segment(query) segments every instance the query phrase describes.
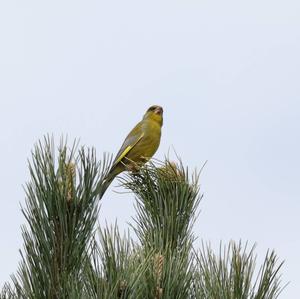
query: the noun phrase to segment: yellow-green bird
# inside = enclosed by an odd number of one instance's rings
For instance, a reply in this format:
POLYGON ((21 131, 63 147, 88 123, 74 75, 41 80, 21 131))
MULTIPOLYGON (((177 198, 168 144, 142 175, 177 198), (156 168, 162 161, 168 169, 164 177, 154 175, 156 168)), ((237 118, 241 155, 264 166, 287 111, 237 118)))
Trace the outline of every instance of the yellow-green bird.
POLYGON ((163 124, 163 108, 153 104, 146 112, 142 119, 131 131, 126 138, 117 154, 112 166, 108 174, 105 179, 104 184, 102 188, 100 197, 102 197, 104 193, 110 184, 117 175, 126 170, 137 171, 139 167, 148 161, 155 153, 159 147, 161 136, 161 128, 163 124))

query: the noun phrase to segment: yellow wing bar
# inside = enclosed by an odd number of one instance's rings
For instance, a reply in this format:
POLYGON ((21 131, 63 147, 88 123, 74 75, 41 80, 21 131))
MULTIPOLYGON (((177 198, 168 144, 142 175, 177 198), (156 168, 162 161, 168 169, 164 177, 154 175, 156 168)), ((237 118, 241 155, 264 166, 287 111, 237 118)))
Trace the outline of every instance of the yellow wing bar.
POLYGON ((128 153, 132 148, 134 148, 135 145, 143 138, 144 134, 143 132, 140 137, 137 139, 135 143, 126 147, 124 151, 123 151, 115 162, 115 165, 119 163, 128 153))

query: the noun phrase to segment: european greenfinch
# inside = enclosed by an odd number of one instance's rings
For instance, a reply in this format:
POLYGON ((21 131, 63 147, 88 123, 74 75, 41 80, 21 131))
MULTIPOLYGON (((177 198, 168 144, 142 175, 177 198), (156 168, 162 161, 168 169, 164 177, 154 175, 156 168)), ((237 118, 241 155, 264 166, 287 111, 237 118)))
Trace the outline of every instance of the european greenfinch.
POLYGON ((159 147, 161 136, 161 128, 163 124, 163 108, 153 104, 146 112, 142 119, 131 131, 126 138, 122 145, 113 162, 111 169, 106 177, 102 188, 100 197, 102 197, 107 188, 116 176, 125 170, 136 171, 153 156, 159 147))

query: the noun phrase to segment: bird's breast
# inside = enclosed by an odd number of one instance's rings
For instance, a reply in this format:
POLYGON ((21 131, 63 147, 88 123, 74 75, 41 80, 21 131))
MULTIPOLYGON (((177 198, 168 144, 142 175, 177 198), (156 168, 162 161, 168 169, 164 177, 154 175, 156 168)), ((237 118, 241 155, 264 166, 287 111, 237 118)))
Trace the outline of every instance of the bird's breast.
POLYGON ((151 158, 155 153, 158 148, 160 143, 161 133, 161 127, 155 122, 145 122, 142 127, 143 137, 133 149, 129 152, 128 157, 130 159, 136 162, 140 162, 144 161, 145 158, 151 158))

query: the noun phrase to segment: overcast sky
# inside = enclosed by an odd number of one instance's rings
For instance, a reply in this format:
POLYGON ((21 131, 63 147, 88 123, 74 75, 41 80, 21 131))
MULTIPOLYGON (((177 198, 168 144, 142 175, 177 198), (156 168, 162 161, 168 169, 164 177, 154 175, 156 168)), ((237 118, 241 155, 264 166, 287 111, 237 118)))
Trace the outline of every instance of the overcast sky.
MULTIPOLYGON (((81 138, 81 144, 96 147, 99 158, 105 152, 116 153, 129 130, 140 120, 148 106, 159 103, 164 109, 164 124, 161 145, 155 157, 161 159, 174 147, 187 166, 199 169, 208 160, 201 178, 201 185, 204 195, 200 216, 195 226, 195 232, 201 240, 210 241, 216 249, 220 241, 242 240, 251 244, 257 242, 257 253, 261 259, 268 248, 275 249, 280 259, 286 261, 282 270, 284 282, 292 281, 280 298, 285 299, 298 298, 300 291, 299 271, 300 263, 300 196, 300 5, 300 1, 210 1, 10 1, 0 1, 0 124, 1 128, 0 169, 1 194, 0 225, 0 286, 15 272, 20 256, 18 251, 22 244, 20 225, 25 222, 20 210, 20 204, 24 203, 24 192, 22 186, 29 178, 27 159, 35 142, 47 133, 53 133, 58 141, 62 134, 68 134, 70 138, 81 138)), ((99 221, 114 222, 116 218, 123 229, 134 213, 132 195, 113 193, 116 189, 116 180, 103 199, 99 221)))

